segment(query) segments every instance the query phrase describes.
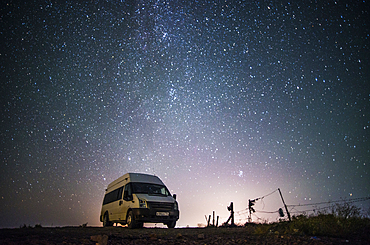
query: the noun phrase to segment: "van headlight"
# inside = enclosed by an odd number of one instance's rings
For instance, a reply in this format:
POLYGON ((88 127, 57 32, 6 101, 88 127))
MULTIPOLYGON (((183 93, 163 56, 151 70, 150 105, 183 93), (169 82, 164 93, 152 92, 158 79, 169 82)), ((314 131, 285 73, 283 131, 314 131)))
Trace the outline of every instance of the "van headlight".
POLYGON ((139 202, 139 207, 142 208, 147 208, 147 204, 145 200, 138 198, 139 202))
POLYGON ((175 200, 174 206, 174 210, 178 210, 178 204, 175 200))

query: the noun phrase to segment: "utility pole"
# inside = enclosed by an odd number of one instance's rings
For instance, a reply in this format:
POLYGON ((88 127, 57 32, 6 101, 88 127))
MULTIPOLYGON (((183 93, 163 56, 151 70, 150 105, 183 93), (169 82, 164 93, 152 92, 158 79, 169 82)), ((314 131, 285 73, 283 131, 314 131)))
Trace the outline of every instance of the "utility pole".
POLYGON ((279 192, 283 203, 288 216, 289 221, 291 221, 291 217, 286 204, 285 204, 282 194, 280 190, 280 188, 278 188, 278 190, 279 192))

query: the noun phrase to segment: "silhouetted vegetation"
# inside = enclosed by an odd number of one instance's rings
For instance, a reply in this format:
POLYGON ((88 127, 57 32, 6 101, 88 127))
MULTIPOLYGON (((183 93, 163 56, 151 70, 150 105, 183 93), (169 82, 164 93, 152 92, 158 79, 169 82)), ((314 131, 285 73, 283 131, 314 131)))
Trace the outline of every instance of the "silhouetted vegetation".
POLYGON ((257 235, 264 235, 271 234, 282 235, 286 234, 295 235, 323 236, 347 238, 352 237, 357 237, 365 239, 370 239, 370 219, 366 217, 361 216, 361 209, 348 203, 336 204, 331 208, 331 213, 318 213, 320 214, 310 216, 304 215, 293 216, 291 222, 283 221, 278 223, 257 225, 254 232, 257 235))
POLYGON ((35 226, 33 227, 30 225, 26 226, 28 225, 24 224, 20 226, 20 229, 24 229, 29 228, 27 229, 38 228, 43 228, 41 224, 35 224, 35 226))
POLYGON ((35 228, 42 228, 42 225, 40 224, 35 224, 35 228))
POLYGON ((26 226, 28 225, 24 224, 20 226, 20 229, 32 228, 32 226, 30 225, 26 226))
POLYGON ((81 225, 78 227, 85 228, 86 228, 88 223, 85 223, 81 225))

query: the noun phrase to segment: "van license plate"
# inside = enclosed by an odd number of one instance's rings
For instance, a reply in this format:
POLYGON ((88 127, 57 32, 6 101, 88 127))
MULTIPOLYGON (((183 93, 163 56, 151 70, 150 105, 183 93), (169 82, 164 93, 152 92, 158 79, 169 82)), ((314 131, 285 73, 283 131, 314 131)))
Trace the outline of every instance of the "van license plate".
POLYGON ((156 215, 159 216, 169 216, 169 212, 156 212, 156 215))

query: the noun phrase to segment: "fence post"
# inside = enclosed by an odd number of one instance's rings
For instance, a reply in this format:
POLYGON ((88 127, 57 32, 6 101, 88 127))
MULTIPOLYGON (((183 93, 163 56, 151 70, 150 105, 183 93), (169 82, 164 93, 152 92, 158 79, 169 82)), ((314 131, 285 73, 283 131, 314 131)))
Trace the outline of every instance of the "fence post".
POLYGON ((278 190, 279 192, 283 203, 288 216, 289 221, 291 221, 291 217, 286 204, 285 204, 282 194, 280 190, 280 188, 278 188, 278 190))

